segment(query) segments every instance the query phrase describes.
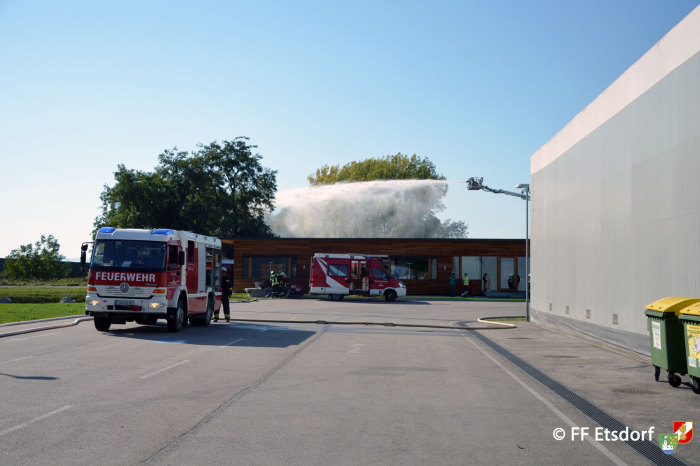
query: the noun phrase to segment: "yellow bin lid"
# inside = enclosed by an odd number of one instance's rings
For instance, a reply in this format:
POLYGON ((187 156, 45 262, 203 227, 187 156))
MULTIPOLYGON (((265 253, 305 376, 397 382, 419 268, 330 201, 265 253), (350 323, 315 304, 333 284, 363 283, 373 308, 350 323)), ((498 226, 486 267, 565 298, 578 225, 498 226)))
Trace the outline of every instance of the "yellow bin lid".
POLYGON ((680 314, 692 315, 696 316, 700 316, 700 302, 695 303, 680 310, 680 314))
POLYGON ((695 303, 700 303, 700 299, 687 297, 668 297, 656 301, 646 306, 646 309, 653 310, 658 312, 669 313, 673 312, 677 316, 682 309, 686 308, 695 303))

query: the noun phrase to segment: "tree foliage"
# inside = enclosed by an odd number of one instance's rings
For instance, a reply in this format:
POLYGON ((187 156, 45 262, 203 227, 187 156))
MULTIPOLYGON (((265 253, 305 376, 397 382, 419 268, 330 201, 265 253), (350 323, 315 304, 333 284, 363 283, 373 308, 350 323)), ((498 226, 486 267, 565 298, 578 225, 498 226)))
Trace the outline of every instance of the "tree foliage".
POLYGON ((32 244, 21 245, 18 249, 13 249, 5 259, 5 268, 4 273, 8 278, 18 280, 47 280, 66 277, 69 272, 69 265, 65 262, 65 257, 59 253, 60 245, 53 235, 46 236, 42 235, 40 240, 32 244))
POLYGON ((400 153, 381 158, 371 158, 361 161, 353 161, 342 166, 338 165, 325 165, 316 170, 315 174, 308 176, 308 180, 312 185, 329 184, 340 182, 356 182, 380 180, 397 180, 422 179, 445 180, 443 176, 437 173, 435 165, 428 159, 419 157, 415 154, 410 157, 400 153))
POLYGON ((265 215, 272 210, 277 187, 275 171, 261 166, 261 156, 251 151, 257 147, 248 144, 248 138, 240 137, 231 141, 213 142, 207 145, 198 144, 198 150, 191 153, 174 148, 159 155, 159 164, 152 173, 130 169, 120 164, 115 174, 115 183, 113 187, 105 186, 101 195, 102 213, 95 221, 95 228, 106 225, 123 228, 149 228, 164 227, 187 230, 226 238, 252 236, 263 237, 272 236, 272 232, 265 222, 265 215))

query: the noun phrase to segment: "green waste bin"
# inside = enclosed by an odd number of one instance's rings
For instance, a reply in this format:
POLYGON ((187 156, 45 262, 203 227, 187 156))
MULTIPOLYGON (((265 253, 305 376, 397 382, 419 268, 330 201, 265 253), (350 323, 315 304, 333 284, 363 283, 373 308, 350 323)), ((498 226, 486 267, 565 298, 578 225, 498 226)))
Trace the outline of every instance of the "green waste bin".
POLYGON ((680 311, 692 304, 700 302, 700 299, 685 297, 668 297, 656 301, 646 306, 645 314, 648 318, 648 329, 650 338, 651 354, 655 378, 658 382, 661 367, 666 370, 668 383, 674 387, 679 387, 682 381, 678 374, 687 374, 687 368, 683 325, 678 317, 680 311))
POLYGON ((700 394, 700 302, 698 302, 686 307, 679 312, 679 319, 684 328, 684 337, 685 355, 687 358, 687 372, 691 379, 691 388, 696 394, 700 394))

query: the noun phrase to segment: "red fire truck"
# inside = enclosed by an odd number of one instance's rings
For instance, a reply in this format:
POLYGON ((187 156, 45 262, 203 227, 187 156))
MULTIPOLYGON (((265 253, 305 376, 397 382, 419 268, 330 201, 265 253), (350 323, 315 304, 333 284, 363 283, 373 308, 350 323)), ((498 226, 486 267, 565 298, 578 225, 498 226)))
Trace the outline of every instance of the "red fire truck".
POLYGON ((405 297, 407 289, 403 282, 390 276, 383 264, 377 259, 385 256, 357 254, 339 254, 317 253, 312 258, 310 274, 310 293, 315 294, 328 294, 331 300, 340 300, 346 295, 383 296, 388 301, 393 301, 398 297, 405 297))
MULTIPOLYGON (((86 314, 94 317, 94 325, 98 331, 108 331, 111 324, 124 324, 130 320, 141 324, 152 325, 159 319, 166 319, 168 331, 177 332, 189 321, 193 325, 209 326, 214 310, 221 306, 221 243, 219 239, 189 232, 166 229, 117 229, 110 227, 99 228, 92 248, 86 300, 86 314)), ((83 243, 80 262, 85 266, 88 243, 83 243)))

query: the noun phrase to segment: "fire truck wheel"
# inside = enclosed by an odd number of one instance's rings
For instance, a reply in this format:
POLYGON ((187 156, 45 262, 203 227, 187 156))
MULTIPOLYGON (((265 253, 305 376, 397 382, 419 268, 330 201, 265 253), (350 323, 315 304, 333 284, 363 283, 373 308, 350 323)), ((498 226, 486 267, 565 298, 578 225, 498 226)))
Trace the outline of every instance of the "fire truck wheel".
POLYGON ((180 331, 184 323, 185 319, 185 310, 183 301, 180 299, 176 308, 169 309, 167 319, 167 325, 168 331, 172 332, 176 332, 180 331))
POLYGON ((190 324, 198 326, 209 326, 213 315, 214 299, 212 295, 209 295, 207 303, 207 307, 205 313, 190 317, 190 324))
POLYGON ((396 299, 397 295, 397 293, 393 290, 386 290, 384 294, 385 300, 388 302, 392 302, 396 299))
POLYGON ((111 321, 109 317, 94 317, 94 324, 96 329, 101 332, 108 331, 110 327, 111 323, 111 321))
POLYGON ((212 319, 215 302, 214 296, 210 295, 208 298, 207 307, 204 318, 203 325, 207 327, 210 323, 212 319))

